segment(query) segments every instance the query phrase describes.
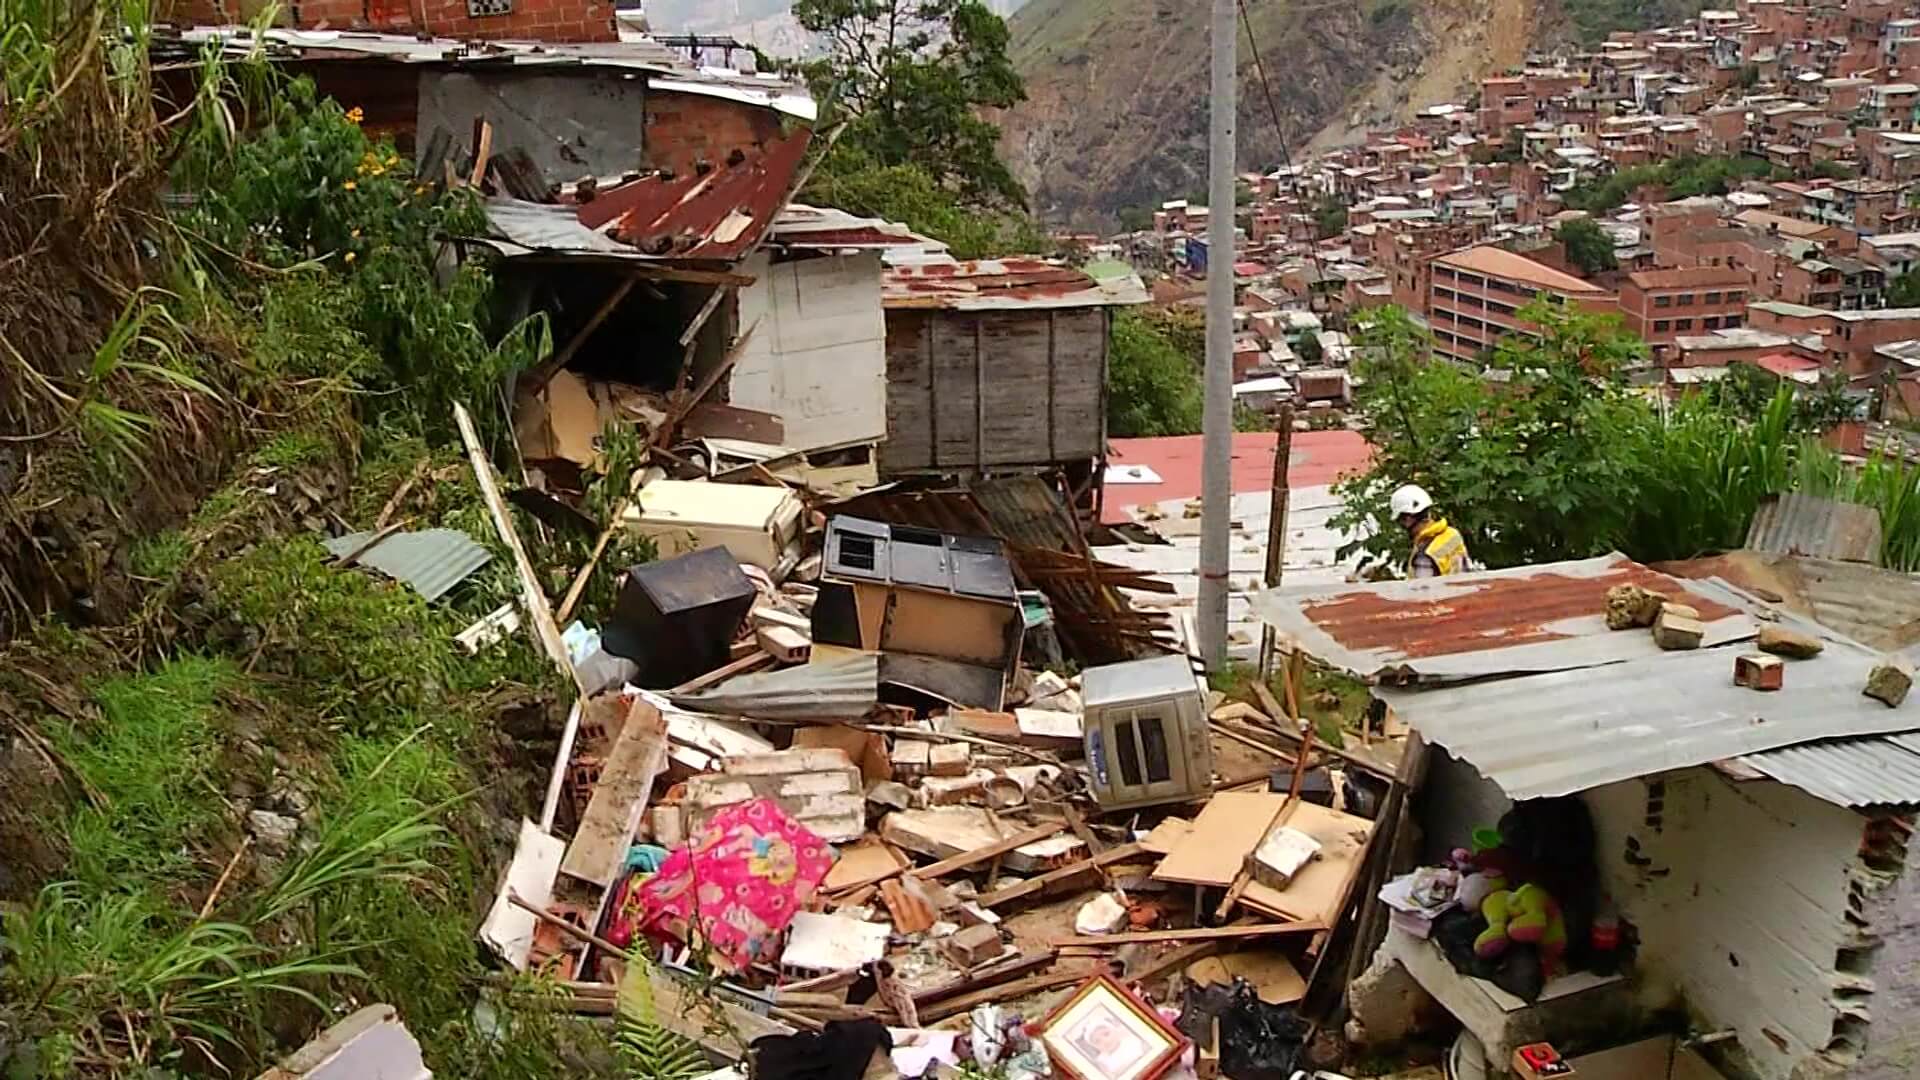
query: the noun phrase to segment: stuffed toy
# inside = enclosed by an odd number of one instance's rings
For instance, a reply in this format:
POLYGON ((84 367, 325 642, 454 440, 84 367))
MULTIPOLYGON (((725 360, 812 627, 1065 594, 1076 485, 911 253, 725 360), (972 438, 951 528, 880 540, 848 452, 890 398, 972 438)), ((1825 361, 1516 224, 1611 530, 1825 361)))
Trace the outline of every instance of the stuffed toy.
POLYGON ((1488 927, 1475 939, 1475 954, 1484 959, 1498 958, 1514 942, 1536 946, 1540 950, 1544 967, 1550 972, 1557 965, 1567 946, 1567 933, 1564 918, 1558 905, 1547 891, 1530 883, 1516 890, 1492 892, 1482 903, 1480 911, 1488 927))

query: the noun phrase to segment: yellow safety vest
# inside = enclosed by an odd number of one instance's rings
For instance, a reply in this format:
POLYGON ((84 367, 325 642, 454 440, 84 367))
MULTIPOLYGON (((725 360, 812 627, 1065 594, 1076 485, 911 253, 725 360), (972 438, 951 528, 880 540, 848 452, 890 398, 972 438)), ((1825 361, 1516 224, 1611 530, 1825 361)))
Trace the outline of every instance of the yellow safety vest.
POLYGON ((1462 534, 1443 519, 1435 519, 1425 524, 1414 537, 1414 554, 1409 558, 1408 573, 1412 576, 1414 558, 1423 553, 1432 560, 1439 574, 1445 576, 1466 571, 1468 563, 1468 551, 1462 534))

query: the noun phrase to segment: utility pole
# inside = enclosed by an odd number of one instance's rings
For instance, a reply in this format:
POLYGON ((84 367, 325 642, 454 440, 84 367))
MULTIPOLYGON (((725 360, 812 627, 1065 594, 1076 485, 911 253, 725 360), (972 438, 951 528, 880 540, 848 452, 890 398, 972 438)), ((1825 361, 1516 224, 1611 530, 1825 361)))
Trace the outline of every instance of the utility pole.
POLYGON ((1208 286, 1205 377, 1202 530, 1198 582, 1197 628, 1203 657, 1210 669, 1219 669, 1227 659, 1226 639, 1231 501, 1231 368, 1233 348, 1233 316, 1237 86, 1235 0, 1213 0, 1211 37, 1212 41, 1209 222, 1207 262, 1208 286))

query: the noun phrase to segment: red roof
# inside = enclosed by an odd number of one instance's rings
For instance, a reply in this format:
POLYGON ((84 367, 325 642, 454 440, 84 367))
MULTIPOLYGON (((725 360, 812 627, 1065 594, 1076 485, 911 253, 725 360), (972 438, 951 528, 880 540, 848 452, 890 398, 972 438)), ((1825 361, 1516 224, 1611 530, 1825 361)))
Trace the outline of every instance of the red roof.
POLYGON ((788 204, 799 178, 799 171, 811 138, 810 129, 800 128, 789 135, 754 149, 751 154, 739 150, 704 173, 648 176, 611 188, 578 208, 577 218, 586 228, 608 231, 612 237, 652 257, 668 260, 733 262, 751 250, 788 204))
POLYGON ((1778 376, 1786 377, 1796 373, 1821 369, 1823 365, 1820 361, 1789 353, 1771 353, 1755 359, 1753 364, 1778 376))
MULTIPOLYGON (((1135 465, 1149 466, 1160 478, 1159 484, 1107 484, 1103 521, 1110 524, 1130 521, 1126 511, 1130 507, 1159 502, 1171 510, 1186 500, 1199 497, 1202 489, 1203 435, 1110 440, 1110 465, 1117 468, 1135 465)), ((1371 460, 1371 447, 1360 433, 1343 430, 1294 433, 1287 479, 1290 489, 1328 485, 1346 474, 1363 471, 1371 460)), ((1270 491, 1276 433, 1237 433, 1232 437, 1231 490, 1237 494, 1270 491)))

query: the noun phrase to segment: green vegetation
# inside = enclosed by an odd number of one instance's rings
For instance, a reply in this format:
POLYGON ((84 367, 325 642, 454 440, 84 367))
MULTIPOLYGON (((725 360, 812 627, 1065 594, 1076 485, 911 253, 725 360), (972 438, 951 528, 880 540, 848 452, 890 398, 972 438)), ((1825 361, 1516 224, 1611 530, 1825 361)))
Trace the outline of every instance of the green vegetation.
POLYGON ((1622 169, 1605 178, 1586 182, 1567 192, 1564 203, 1570 208, 1601 214, 1615 209, 1631 200, 1636 189, 1651 185, 1663 188, 1670 200, 1702 195, 1723 195, 1745 180, 1768 178, 1773 174, 1773 166, 1762 159, 1739 156, 1709 157, 1687 156, 1667 160, 1659 163, 1622 169))
POLYGON ((0 262, 0 416, 34 468, 7 478, 10 507, 99 516, 52 519, 95 536, 155 529, 125 551, 129 597, 82 632, 37 611, 37 568, 0 560, 0 716, 47 772, 11 771, 0 848, 8 862, 0 1000, 0 1076, 254 1076, 353 1001, 394 1003, 441 1075, 505 1080, 565 1075, 604 1038, 552 1014, 536 992, 497 1001, 499 1043, 472 1020, 486 980, 470 936, 499 865, 499 822, 527 807, 551 748, 518 746, 500 718, 516 709, 543 733, 556 688, 549 666, 518 636, 469 658, 451 636, 513 592, 512 571, 447 427, 451 403, 466 400, 489 433, 505 431, 496 400, 502 375, 548 348, 538 323, 490 337, 490 279, 483 264, 436 274, 437 240, 477 224, 472 197, 414 180, 412 165, 358 127, 358 113, 250 64, 226 65, 212 46, 170 126, 160 124, 146 62, 146 6, 27 4, 0 8, 0 60, 8 106, 0 115, 0 246, 25 257, 0 262), (399 520, 458 528, 494 548, 495 560, 434 606, 400 584, 330 563, 313 532, 326 517, 366 527, 416 467, 434 472, 395 508, 399 520), (201 197, 171 216, 158 198, 167 182, 201 197), (189 513, 191 498, 227 480, 189 513))
POLYGON ((1590 218, 1576 218, 1563 223, 1556 232, 1556 237, 1565 247, 1568 260, 1589 276, 1608 271, 1616 270, 1618 266, 1612 237, 1590 218))
POLYGON ((1563 7, 1576 43, 1590 46, 1605 40, 1611 32, 1626 30, 1638 30, 1670 25, 1696 17, 1706 4, 1704 0, 1565 0, 1563 7))
POLYGON ((1317 234, 1320 239, 1327 239, 1341 234, 1346 230, 1348 223, 1348 208, 1337 196, 1327 196, 1315 208, 1315 219, 1317 234))
POLYGON ((1115 317, 1108 375, 1108 432, 1113 437, 1129 437, 1191 434, 1201 430, 1204 394, 1201 371, 1204 363, 1204 323, 1196 313, 1165 310, 1122 309, 1115 317))
POLYGON ((1920 273, 1910 271, 1895 278, 1888 286, 1885 293, 1885 299, 1888 306, 1898 308, 1920 306, 1920 273))
POLYGON ((1626 385, 1623 368, 1645 350, 1613 317, 1592 316, 1537 300, 1521 314, 1540 329, 1540 340, 1506 338, 1491 351, 1490 366, 1505 375, 1498 383, 1455 365, 1429 362, 1426 335, 1397 308, 1368 313, 1356 336, 1368 356, 1358 364, 1365 381, 1355 407, 1370 426, 1376 450, 1371 471, 1337 486, 1348 503, 1335 523, 1370 534, 1348 548, 1395 560, 1405 557, 1405 534, 1389 518, 1386 496, 1401 483, 1418 482, 1432 492, 1443 515, 1467 533, 1475 558, 1494 568, 1621 552, 1645 562, 1678 559, 1738 546, 1761 499, 1797 489, 1873 505, 1883 514, 1885 565, 1920 570, 1920 470, 1881 461, 1850 471, 1813 436, 1852 408, 1836 385, 1802 398, 1791 390, 1731 379, 1729 388, 1687 397, 1668 418, 1626 385))

